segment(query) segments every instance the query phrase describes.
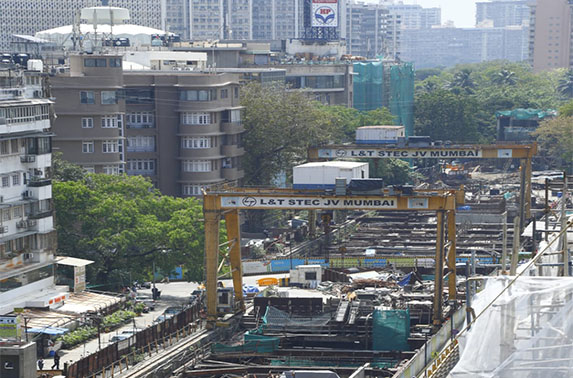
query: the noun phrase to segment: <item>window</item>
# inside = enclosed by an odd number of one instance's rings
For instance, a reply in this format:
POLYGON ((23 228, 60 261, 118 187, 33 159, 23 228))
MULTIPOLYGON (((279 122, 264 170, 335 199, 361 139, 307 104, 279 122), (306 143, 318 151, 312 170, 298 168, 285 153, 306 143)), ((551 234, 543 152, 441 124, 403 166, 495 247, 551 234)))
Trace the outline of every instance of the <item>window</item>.
POLYGON ((82 128, 93 128, 93 118, 82 118, 82 128))
POLYGON ((116 128, 117 126, 117 122, 116 124, 117 118, 117 117, 113 115, 114 116, 102 116, 101 119, 101 127, 104 128, 116 128))
POLYGON ((122 59, 120 58, 110 58, 109 61, 109 66, 112 67, 122 67, 122 59))
POLYGON ((113 175, 118 175, 120 170, 119 167, 119 165, 106 165, 104 166, 103 167, 103 172, 104 174, 113 175))
POLYGON ((132 152, 151 152, 155 151, 155 136, 136 136, 134 137, 127 137, 127 151, 132 152))
POLYGON ((82 153, 93 153, 94 151, 94 142, 92 141, 85 141, 83 142, 82 143, 82 153))
POLYGON ((104 58, 85 58, 84 61, 84 66, 87 67, 106 67, 106 59, 104 58))
POLYGON ((211 114, 209 113, 197 112, 189 113, 191 112, 186 112, 181 114, 181 122, 182 124, 191 125, 206 125, 211 123, 211 114))
POLYGON ((93 91, 80 91, 80 102, 83 104, 95 104, 95 96, 93 91))
POLYGON ((117 104, 117 100, 116 91, 102 91, 101 94, 101 103, 102 105, 113 104, 117 104))
POLYGON ((0 153, 1 155, 5 155, 10 154, 10 142, 7 140, 3 140, 5 141, 0 141, 0 153))
POLYGON ((135 174, 144 175, 155 174, 155 170, 156 162, 154 159, 128 159, 126 167, 128 174, 135 174))
POLYGON ((125 90, 125 94, 126 104, 153 104, 154 100, 154 90, 145 88, 145 89, 129 88, 125 90))
POLYGON ((317 278, 317 273, 315 272, 305 272, 305 280, 316 280, 317 278))
POLYGON ((239 96, 239 87, 235 87, 234 90, 234 98, 238 98, 239 96))
POLYGON ((2 187, 9 187, 10 185, 10 177, 8 176, 2 176, 1 179, 2 187))
POLYGON ((180 92, 180 100, 185 101, 212 101, 217 99, 217 90, 188 90, 180 92))
POLYGON ((12 184, 13 186, 17 186, 20 185, 20 174, 18 173, 12 175, 12 184))
POLYGON ((13 216, 14 220, 16 218, 21 218, 23 214, 22 210, 22 206, 16 206, 12 208, 13 216))
POLYGON ((224 99, 228 98, 228 89, 222 89, 220 95, 221 99, 224 99))
POLYGON ((193 196, 202 195, 202 190, 203 186, 199 185, 191 185, 187 184, 182 186, 182 194, 186 196, 193 196))
POLYGON ((93 166, 83 166, 84 171, 87 173, 95 173, 95 167, 93 166))
POLYGON ((202 149, 211 148, 211 138, 209 137, 183 137, 182 140, 182 148, 187 149, 202 149))
POLYGON ((105 153, 117 153, 118 151, 118 142, 115 140, 106 140, 102 141, 102 152, 105 153))
POLYGON ((126 122, 128 128, 154 128, 154 112, 132 112, 126 114, 126 122))
POLYGON ((187 160, 183 161, 183 171, 186 172, 208 172, 212 171, 213 165, 212 166, 212 161, 208 160, 187 160))
POLYGON ((10 209, 4 209, 2 212, 2 220, 5 221, 9 221, 11 218, 11 214, 10 209))

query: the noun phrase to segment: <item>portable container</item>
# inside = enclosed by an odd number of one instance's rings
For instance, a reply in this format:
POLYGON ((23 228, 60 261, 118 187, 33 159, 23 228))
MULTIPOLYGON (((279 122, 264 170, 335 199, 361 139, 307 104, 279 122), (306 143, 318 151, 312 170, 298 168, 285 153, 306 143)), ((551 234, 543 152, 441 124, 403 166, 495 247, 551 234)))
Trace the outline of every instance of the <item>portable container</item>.
POLYGON ((335 189, 336 178, 345 178, 347 184, 353 179, 369 178, 369 172, 368 163, 358 162, 330 161, 332 162, 324 162, 308 163, 297 166, 293 168, 293 189, 335 189))
POLYGON ((356 133, 356 144, 386 144, 397 143, 398 139, 405 137, 405 126, 366 126, 357 128, 356 133))

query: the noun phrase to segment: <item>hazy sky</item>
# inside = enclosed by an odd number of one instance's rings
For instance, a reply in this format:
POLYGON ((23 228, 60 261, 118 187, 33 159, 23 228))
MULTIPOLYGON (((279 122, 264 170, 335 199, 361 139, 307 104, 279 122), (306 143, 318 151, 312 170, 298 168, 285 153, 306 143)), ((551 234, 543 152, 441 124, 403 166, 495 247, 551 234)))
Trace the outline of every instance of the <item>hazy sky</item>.
MULTIPOLYGON (((418 4, 424 7, 440 7, 442 11, 442 22, 449 20, 454 21, 456 27, 471 27, 475 26, 475 4, 477 0, 402 0, 406 4, 418 4)), ((367 0, 371 2, 377 2, 377 0, 367 0)), ((486 0, 478 0, 482 1, 486 0)))

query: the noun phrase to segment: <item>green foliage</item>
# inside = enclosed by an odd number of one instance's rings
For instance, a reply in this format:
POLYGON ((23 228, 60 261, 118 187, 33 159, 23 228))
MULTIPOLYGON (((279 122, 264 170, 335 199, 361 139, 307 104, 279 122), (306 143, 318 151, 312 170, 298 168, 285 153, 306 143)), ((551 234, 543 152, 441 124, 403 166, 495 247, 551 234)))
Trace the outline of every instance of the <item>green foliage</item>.
POLYGON ((338 143, 345 142, 351 142, 355 140, 356 129, 361 126, 382 125, 390 125, 394 124, 394 117, 387 108, 380 108, 369 111, 360 111, 354 108, 350 108, 342 106, 321 106, 321 110, 325 112, 328 116, 335 128, 334 133, 334 141, 338 143))
POLYGON ((56 209, 56 218, 59 254, 93 260, 96 262, 88 267, 88 278, 90 282, 103 285, 112 288, 129 284, 130 280, 150 280, 153 260, 161 271, 169 272, 179 265, 186 265, 189 271, 189 278, 200 281, 203 277, 203 240, 202 207, 196 199, 162 196, 153 186, 151 182, 140 176, 117 176, 98 174, 91 174, 78 181, 55 182, 53 186, 53 196, 56 209))
POLYGON ((573 100, 566 103, 562 106, 559 108, 558 112, 560 116, 565 117, 572 117, 573 115, 573 100))
POLYGON ((420 95, 416 102, 415 114, 416 126, 416 135, 426 135, 431 136, 433 140, 449 140, 457 142, 472 142, 480 139, 477 129, 478 126, 475 114, 475 110, 477 106, 476 101, 467 95, 457 95, 446 90, 441 89, 433 92, 420 95))
POLYGON ((121 325, 127 321, 131 320, 133 318, 137 315, 135 312, 127 310, 119 310, 111 314, 103 317, 102 322, 102 326, 106 328, 114 328, 121 325))
POLYGON ((82 343, 96 336, 98 333, 97 327, 89 327, 86 326, 75 329, 75 330, 67 333, 57 338, 58 341, 62 341, 64 349, 70 349, 77 345, 82 343))
POLYGON ((529 65, 521 63, 512 63, 500 61, 461 65, 449 69, 443 70, 437 75, 431 75, 416 83, 416 127, 417 132, 427 128, 432 118, 437 115, 442 119, 453 120, 459 113, 460 107, 448 108, 452 101, 452 97, 446 95, 441 101, 439 97, 433 98, 433 103, 439 107, 439 112, 425 106, 430 99, 429 94, 445 95, 444 89, 461 98, 459 102, 471 104, 473 116, 470 123, 466 124, 467 119, 459 119, 457 127, 449 123, 447 130, 454 128, 454 136, 446 139, 453 140, 464 134, 469 126, 469 134, 460 140, 471 142, 491 142, 495 139, 496 111, 509 110, 520 108, 536 108, 541 109, 556 108, 561 103, 562 98, 558 90, 559 78, 564 76, 561 70, 547 72, 533 73, 529 65))
MULTIPOLYGON (((540 145, 541 149, 548 153, 555 164, 556 168, 567 170, 569 173, 573 173, 573 117, 569 116, 561 116, 553 119, 542 121, 536 131, 531 134, 537 138, 540 145)), ((572 107, 569 102, 568 108, 572 107)))
POLYGON ((565 97, 570 99, 573 98, 573 69, 568 69, 562 76, 559 80, 558 87, 557 87, 559 92, 565 97))
POLYGON ((413 184, 415 180, 422 177, 411 169, 408 162, 399 159, 395 159, 385 159, 369 160, 370 177, 381 178, 384 180, 385 185, 394 185, 413 184))
POLYGON ((62 153, 57 151, 52 153, 52 174, 51 178, 56 181, 75 181, 84 179, 86 175, 85 171, 79 166, 75 164, 71 163, 67 161, 62 158, 62 153))
POLYGON ((290 170, 295 164, 305 160, 308 147, 325 143, 333 139, 334 128, 332 123, 323 110, 316 102, 309 100, 302 92, 291 92, 275 87, 264 87, 254 81, 243 87, 242 92, 241 103, 245 108, 243 120, 246 130, 242 140, 246 151, 243 162, 245 173, 244 184, 249 185, 270 185, 275 177, 281 172, 290 170))

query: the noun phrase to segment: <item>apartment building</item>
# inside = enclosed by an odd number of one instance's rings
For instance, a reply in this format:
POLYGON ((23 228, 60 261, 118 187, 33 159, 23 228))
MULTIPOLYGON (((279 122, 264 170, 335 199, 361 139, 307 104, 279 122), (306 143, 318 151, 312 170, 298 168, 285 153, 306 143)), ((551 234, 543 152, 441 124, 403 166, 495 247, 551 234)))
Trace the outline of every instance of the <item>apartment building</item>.
POLYGON ((530 16, 529 55, 530 62, 533 67, 534 71, 540 71, 549 70, 557 68, 569 68, 573 66, 573 51, 572 47, 573 41, 573 24, 572 20, 573 10, 573 2, 566 0, 537 0, 529 3, 531 11, 530 16))
MULTIPOLYGON (((189 12, 187 28, 189 31, 187 38, 191 40, 212 40, 235 39, 252 39, 252 0, 203 0, 199 1, 192 1, 184 6, 181 11, 188 9, 189 12)), ((173 3, 169 7, 181 7, 179 0, 166 0, 173 3)))
POLYGON ((59 304, 67 294, 59 292, 55 285, 54 272, 56 241, 53 218, 52 188, 50 179, 51 161, 51 138, 50 109, 52 102, 45 98, 43 87, 44 77, 42 72, 0 68, 0 315, 7 314, 17 307, 50 307, 59 304))
POLYGON ((394 57, 398 55, 399 51, 400 41, 401 15, 391 14, 386 5, 352 1, 347 4, 345 18, 346 22, 345 35, 348 54, 368 57, 373 58, 382 55, 389 57, 394 57))
MULTIPOLYGON (((142 175, 150 178, 163 194, 178 196, 196 196, 201 194, 201 187, 242 179, 241 157, 244 153, 241 140, 242 132, 239 81, 239 73, 212 73, 151 69, 138 71, 122 69, 122 57, 118 55, 72 55, 70 59, 70 72, 53 77, 53 93, 56 98, 56 110, 58 118, 55 124, 54 147, 62 151, 65 159, 79 164, 89 171, 112 174, 124 172, 130 175, 142 175)), ((166 52, 171 60, 177 52, 166 52)), ((205 62, 207 56, 200 54, 205 62)))
POLYGON ((391 15, 400 16, 401 23, 400 25, 402 29, 425 29, 441 25, 441 9, 436 7, 430 8, 424 8, 420 5, 416 4, 388 4, 384 6, 391 15))
POLYGON ((105 5, 126 8, 130 11, 130 23, 163 30, 164 12, 163 0, 2 0, 1 4, 2 8, 0 15, 0 51, 7 51, 11 48, 10 43, 13 34, 26 35, 33 35, 37 32, 75 23, 77 13, 81 8, 105 5))
POLYGON ((491 21, 493 27, 502 27, 529 24, 530 16, 530 10, 527 0, 491 0, 493 1, 476 2, 476 26, 482 24, 485 22, 491 21))

